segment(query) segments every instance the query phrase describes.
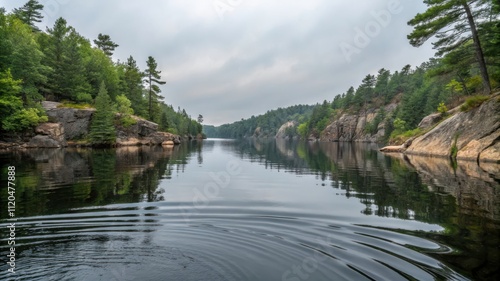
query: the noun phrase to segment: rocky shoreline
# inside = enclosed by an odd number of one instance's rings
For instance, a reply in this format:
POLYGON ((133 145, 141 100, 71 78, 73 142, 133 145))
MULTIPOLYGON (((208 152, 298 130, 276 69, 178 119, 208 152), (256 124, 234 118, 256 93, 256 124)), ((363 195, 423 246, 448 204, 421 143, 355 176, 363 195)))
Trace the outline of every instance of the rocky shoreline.
MULTIPOLYGON (((51 148, 74 147, 89 147, 92 145, 86 140, 90 130, 90 125, 95 109, 80 109, 61 107, 61 103, 51 102, 43 102, 42 105, 46 111, 49 118, 49 122, 41 124, 32 130, 21 133, 4 135, 0 141, 0 150, 12 150, 34 148, 51 148)), ((135 116, 131 117, 135 119, 136 123, 127 127, 116 125, 116 133, 117 137, 115 146, 119 147, 124 146, 152 146, 156 145, 171 146, 180 144, 182 140, 180 136, 169 133, 158 131, 158 124, 149 121, 135 116)))
POLYGON ((381 149, 382 152, 394 152, 412 155, 453 158, 457 160, 475 161, 483 163, 500 163, 500 94, 496 94, 486 101, 480 106, 467 111, 462 111, 457 108, 447 112, 450 116, 443 121, 430 115, 422 120, 428 122, 430 126, 436 126, 424 134, 416 138, 401 146, 389 146, 381 149))

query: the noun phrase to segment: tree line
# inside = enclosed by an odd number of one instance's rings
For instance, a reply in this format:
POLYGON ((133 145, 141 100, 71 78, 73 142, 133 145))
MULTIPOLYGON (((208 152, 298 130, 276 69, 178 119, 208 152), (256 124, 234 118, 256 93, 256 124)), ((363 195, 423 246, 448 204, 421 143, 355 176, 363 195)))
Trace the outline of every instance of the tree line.
POLYGON ((195 135, 201 132, 202 126, 182 109, 175 110, 163 101, 160 86, 166 83, 162 78, 155 57, 149 56, 146 61, 147 69, 141 70, 133 56, 122 62, 113 62, 112 55, 118 46, 107 34, 100 34, 92 41, 82 36, 63 18, 57 19, 52 27, 42 31, 35 25, 43 19, 41 12, 44 6, 35 0, 29 0, 25 5, 9 13, 0 6, 0 120, 1 118, 0 131, 9 132, 17 132, 31 128, 42 122, 46 122, 47 118, 40 102, 45 100, 62 102, 69 106, 73 105, 97 107, 97 99, 100 94, 110 97, 102 99, 105 105, 102 109, 129 117, 122 122, 133 122, 129 115, 136 115, 159 124, 161 130, 183 135, 195 135))
POLYGON ((291 121, 302 122, 310 116, 313 110, 314 106, 310 105, 296 105, 286 108, 279 108, 275 110, 271 110, 259 116, 251 116, 250 118, 241 120, 231 124, 227 124, 217 127, 204 125, 204 133, 211 138, 240 138, 253 136, 256 132, 257 128, 259 136, 269 136, 274 137, 281 126, 286 122, 291 121))

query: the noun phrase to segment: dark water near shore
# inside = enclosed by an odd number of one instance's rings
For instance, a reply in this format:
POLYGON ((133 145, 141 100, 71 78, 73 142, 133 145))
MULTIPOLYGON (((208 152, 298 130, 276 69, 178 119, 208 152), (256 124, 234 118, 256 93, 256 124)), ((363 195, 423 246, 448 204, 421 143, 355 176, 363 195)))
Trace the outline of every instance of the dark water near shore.
POLYGON ((392 158, 379 153, 376 146, 355 144, 276 142, 210 140, 185 144, 171 150, 160 147, 124 148, 112 150, 69 149, 63 150, 38 150, 0 154, 1 182, 0 194, 1 244, 0 280, 324 280, 500 280, 500 165, 494 164, 480 167, 475 163, 464 163, 454 167, 445 159, 421 158, 392 158), (8 275, 7 254, 7 166, 16 166, 16 275, 8 275))

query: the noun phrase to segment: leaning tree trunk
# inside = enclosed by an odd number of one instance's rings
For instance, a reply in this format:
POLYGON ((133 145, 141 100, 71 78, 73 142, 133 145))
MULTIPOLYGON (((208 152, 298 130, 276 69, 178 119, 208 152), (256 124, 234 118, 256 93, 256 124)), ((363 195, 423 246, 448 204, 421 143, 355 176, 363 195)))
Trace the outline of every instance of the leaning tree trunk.
POLYGON ((491 86, 489 77, 485 61, 483 52, 479 38, 478 32, 474 20, 472 13, 468 4, 464 0, 463 6, 467 15, 467 17, 471 30, 473 40, 475 48, 476 55, 480 70, 483 81, 483 85, 487 94, 491 94, 491 86))

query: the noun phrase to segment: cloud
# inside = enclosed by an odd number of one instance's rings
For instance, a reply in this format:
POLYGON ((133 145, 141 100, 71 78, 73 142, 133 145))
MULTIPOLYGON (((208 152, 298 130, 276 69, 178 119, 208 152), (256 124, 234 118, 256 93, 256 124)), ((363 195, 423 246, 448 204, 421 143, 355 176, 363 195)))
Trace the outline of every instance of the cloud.
MULTIPOLYGON (((196 0, 144 1, 120 0, 97 1, 40 0, 41 3, 60 3, 58 7, 52 9, 44 24, 50 26, 61 15, 84 36, 93 39, 100 33, 109 34, 120 46, 115 53, 115 59, 125 60, 131 54, 143 69, 148 56, 155 56, 167 84, 161 87, 167 103, 184 108, 191 116, 203 115, 207 124, 220 124, 235 121, 265 112, 271 109, 296 104, 309 104, 333 99, 335 95, 343 93, 351 86, 357 86, 367 73, 375 74, 378 69, 385 68, 393 71, 401 69, 406 64, 419 65, 434 54, 428 43, 422 48, 412 48, 405 37, 412 31, 406 24, 414 15, 425 10, 425 5, 419 1, 399 1, 402 8, 401 13, 393 14, 388 24, 370 39, 369 44, 347 60, 340 47, 342 43, 353 44, 357 28, 363 30, 369 22, 374 21, 373 13, 387 10, 388 4, 396 0, 363 0, 352 2, 337 0, 312 0, 308 1, 220 0, 231 8, 223 13, 222 18, 214 7, 218 0, 196 0)), ((2 5, 9 10, 15 6, 10 1, 2 5)))

